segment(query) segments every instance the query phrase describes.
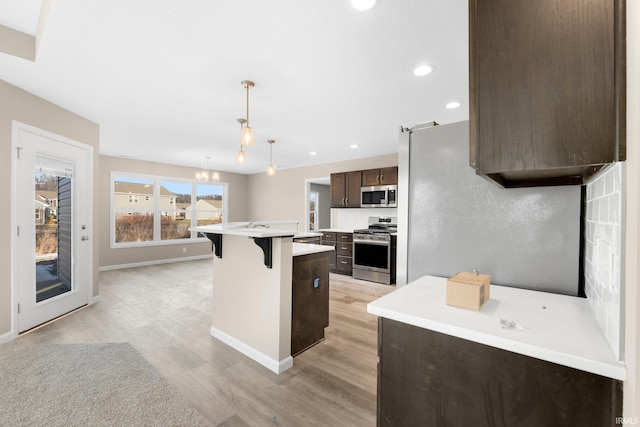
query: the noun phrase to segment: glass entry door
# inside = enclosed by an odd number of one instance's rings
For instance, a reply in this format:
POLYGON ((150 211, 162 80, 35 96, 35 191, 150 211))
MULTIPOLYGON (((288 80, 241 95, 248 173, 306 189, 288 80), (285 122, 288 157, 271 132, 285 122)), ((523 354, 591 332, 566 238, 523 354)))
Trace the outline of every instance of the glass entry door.
POLYGON ((90 236, 90 225, 92 198, 89 189, 91 184, 92 147, 22 124, 14 123, 15 173, 15 184, 13 198, 15 202, 17 230, 15 239, 16 255, 14 265, 14 287, 17 297, 17 317, 18 332, 25 331, 89 303, 92 292, 92 250, 90 236))

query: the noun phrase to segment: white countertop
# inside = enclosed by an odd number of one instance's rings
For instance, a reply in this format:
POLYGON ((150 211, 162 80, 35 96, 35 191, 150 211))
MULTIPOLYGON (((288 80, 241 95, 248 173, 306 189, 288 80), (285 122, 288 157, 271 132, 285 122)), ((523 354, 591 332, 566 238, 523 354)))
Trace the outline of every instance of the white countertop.
MULTIPOLYGON (((263 222, 257 222, 248 227, 249 223, 245 222, 243 223, 234 223, 207 225, 203 226, 191 227, 190 230, 205 233, 212 233, 228 235, 232 235, 263 238, 266 237, 293 237, 300 233, 294 230, 283 228, 278 228, 278 223, 271 222, 267 223, 269 226, 268 228, 259 226, 263 222)), ((282 222, 283 226, 290 223, 282 222)))
POLYGON ((446 278, 425 276, 384 296, 368 304, 368 312, 386 318, 513 352, 623 381, 627 378, 624 363, 617 361, 592 312, 586 299, 582 298, 494 285, 490 286, 490 299, 479 312, 446 305, 446 278), (524 330, 500 328, 500 319, 517 322, 524 330))
POLYGON ((306 255, 315 253, 328 252, 334 250, 333 246, 322 245, 314 244, 301 243, 293 242, 292 253, 293 257, 297 256, 306 255))
MULTIPOLYGON (((329 228, 327 229, 322 229, 318 230, 321 232, 325 232, 344 233, 353 233, 354 230, 352 229, 347 229, 333 228, 329 228)), ((367 227, 362 227, 365 228, 367 227)))

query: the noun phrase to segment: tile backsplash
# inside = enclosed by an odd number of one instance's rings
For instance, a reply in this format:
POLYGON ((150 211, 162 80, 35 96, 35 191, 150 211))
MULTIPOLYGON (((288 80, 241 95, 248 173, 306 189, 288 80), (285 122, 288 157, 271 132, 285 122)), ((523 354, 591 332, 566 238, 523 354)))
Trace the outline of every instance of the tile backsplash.
POLYGON ((585 282, 585 291, 590 305, 615 355, 622 361, 623 350, 622 346, 623 328, 623 290, 621 285, 622 227, 622 192, 623 163, 615 163, 596 175, 586 186, 586 210, 584 266, 585 282))

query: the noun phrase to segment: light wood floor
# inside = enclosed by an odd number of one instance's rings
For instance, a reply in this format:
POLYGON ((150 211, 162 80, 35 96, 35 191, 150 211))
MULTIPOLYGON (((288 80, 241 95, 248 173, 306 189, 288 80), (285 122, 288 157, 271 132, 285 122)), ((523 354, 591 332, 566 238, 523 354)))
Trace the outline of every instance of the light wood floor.
POLYGON ((396 288, 332 274, 330 280, 330 326, 326 328, 324 341, 296 357, 292 368, 278 375, 210 336, 212 296, 210 260, 204 260, 104 272, 100 273, 101 301, 17 338, 36 343, 80 343, 129 342, 215 426, 256 426, 271 425, 294 426, 374 426, 376 422, 377 317, 366 313, 366 304, 396 288))

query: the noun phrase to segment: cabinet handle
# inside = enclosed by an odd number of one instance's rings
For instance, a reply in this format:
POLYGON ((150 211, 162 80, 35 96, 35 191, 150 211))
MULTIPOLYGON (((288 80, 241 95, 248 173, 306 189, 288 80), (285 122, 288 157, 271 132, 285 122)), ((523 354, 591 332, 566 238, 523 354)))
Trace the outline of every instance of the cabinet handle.
POLYGON ((342 250, 346 250, 349 248, 347 247, 341 247, 342 250))
POLYGON ((346 264, 349 262, 345 261, 341 261, 342 264, 346 264))
POLYGON ((376 179, 377 183, 378 183, 382 182, 380 180, 380 175, 376 175, 376 179))
POLYGON ((348 239, 349 236, 342 235, 341 238, 344 239, 348 239))
POLYGON ((383 173, 381 173, 380 176, 380 183, 383 183, 383 173))
POLYGON ((342 204, 345 205, 345 198, 342 198, 342 204))

